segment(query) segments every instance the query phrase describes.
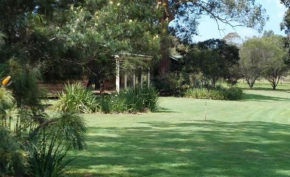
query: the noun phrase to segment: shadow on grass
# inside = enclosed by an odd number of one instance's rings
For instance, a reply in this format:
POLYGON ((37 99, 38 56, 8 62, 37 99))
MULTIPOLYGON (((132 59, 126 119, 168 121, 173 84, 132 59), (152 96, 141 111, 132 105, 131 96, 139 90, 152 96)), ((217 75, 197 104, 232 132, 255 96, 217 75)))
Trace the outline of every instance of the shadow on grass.
POLYGON ((279 176, 283 177, 290 176, 290 125, 260 122, 252 122, 232 123, 212 121, 205 122, 181 123, 171 124, 164 122, 144 123, 144 127, 118 128, 105 128, 97 127, 89 129, 88 144, 88 149, 71 164, 72 171, 77 171, 71 176, 102 176, 106 177, 125 176, 187 176, 236 176, 243 177, 254 176, 273 177, 279 176))
POLYGON ((159 107, 157 111, 153 112, 156 113, 179 113, 175 111, 171 111, 173 110, 167 108, 159 107))
POLYGON ((243 90, 247 90, 251 91, 252 90, 265 91, 277 91, 282 92, 280 91, 286 92, 284 91, 289 91, 289 89, 283 88, 281 89, 277 88, 274 90, 272 88, 260 87, 256 87, 255 89, 255 87, 251 89, 249 88, 242 88, 243 90))
POLYGON ((290 99, 290 98, 286 98, 280 97, 269 96, 257 94, 253 94, 245 93, 243 97, 243 101, 259 101, 257 102, 262 101, 289 101, 290 99))

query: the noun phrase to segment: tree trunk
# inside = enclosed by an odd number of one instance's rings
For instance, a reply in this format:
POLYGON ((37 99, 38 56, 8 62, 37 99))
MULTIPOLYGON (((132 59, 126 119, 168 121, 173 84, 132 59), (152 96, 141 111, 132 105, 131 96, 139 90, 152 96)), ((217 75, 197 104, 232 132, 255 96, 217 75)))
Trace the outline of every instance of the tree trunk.
POLYGON ((170 71, 170 62, 171 64, 170 58, 167 52, 167 49, 164 47, 160 47, 164 49, 161 50, 161 58, 159 62, 158 72, 161 76, 170 71))
MULTIPOLYGON (((158 65, 158 73, 159 75, 163 75, 168 72, 170 71, 170 58, 168 54, 168 50, 169 46, 168 47, 168 42, 166 39, 168 32, 167 26, 166 24, 164 31, 167 31, 162 35, 164 36, 160 44, 161 54, 161 58, 158 65)), ((172 12, 169 7, 169 3, 168 0, 156 0, 158 4, 159 2, 162 7, 164 3, 164 7, 162 19, 160 19, 160 23, 169 23, 172 19, 173 21, 174 16, 172 12)))

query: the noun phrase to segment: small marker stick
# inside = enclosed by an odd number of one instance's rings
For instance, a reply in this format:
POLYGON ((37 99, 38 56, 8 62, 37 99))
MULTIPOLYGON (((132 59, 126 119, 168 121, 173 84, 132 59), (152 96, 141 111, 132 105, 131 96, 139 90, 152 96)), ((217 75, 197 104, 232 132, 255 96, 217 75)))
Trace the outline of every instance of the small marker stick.
POLYGON ((205 122, 207 120, 206 115, 206 111, 207 111, 206 107, 207 105, 207 101, 205 101, 205 122))

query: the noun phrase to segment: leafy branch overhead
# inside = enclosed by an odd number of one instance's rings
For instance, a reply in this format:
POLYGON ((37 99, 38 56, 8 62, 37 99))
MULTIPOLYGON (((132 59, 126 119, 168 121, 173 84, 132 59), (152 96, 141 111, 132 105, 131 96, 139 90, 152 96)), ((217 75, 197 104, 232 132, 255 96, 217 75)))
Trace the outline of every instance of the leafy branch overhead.
POLYGON ((168 10, 171 14, 168 15, 169 22, 169 32, 174 35, 180 38, 183 42, 192 43, 194 40, 194 36, 198 34, 198 27, 200 20, 202 16, 208 16, 214 20, 215 20, 219 30, 223 30, 220 25, 222 23, 231 26, 231 27, 244 26, 258 30, 260 32, 262 31, 268 18, 266 11, 261 5, 256 3, 255 0, 247 0, 243 1, 237 0, 213 0, 209 1, 201 0, 191 0, 186 1, 168 0, 168 10))

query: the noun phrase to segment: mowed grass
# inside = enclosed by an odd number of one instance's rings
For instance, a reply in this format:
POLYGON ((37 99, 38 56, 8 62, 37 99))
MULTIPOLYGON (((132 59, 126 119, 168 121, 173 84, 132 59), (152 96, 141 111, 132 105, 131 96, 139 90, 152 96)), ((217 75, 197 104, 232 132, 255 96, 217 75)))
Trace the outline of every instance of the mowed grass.
POLYGON ((156 113, 129 115, 105 115, 101 114, 85 115, 85 119, 89 128, 87 139, 88 146, 86 150, 77 154, 78 158, 70 164, 70 176, 94 176, 113 177, 142 176, 185 177, 189 176, 206 177, 283 177, 290 176, 290 95, 288 91, 289 84, 277 91, 267 90, 245 90, 245 98, 240 101, 229 101, 197 100, 186 98, 177 98, 169 97, 160 99, 160 111, 156 113), (206 115, 207 121, 204 121, 206 115))

